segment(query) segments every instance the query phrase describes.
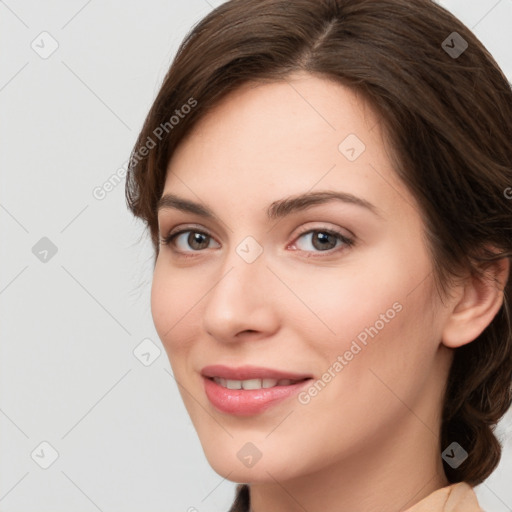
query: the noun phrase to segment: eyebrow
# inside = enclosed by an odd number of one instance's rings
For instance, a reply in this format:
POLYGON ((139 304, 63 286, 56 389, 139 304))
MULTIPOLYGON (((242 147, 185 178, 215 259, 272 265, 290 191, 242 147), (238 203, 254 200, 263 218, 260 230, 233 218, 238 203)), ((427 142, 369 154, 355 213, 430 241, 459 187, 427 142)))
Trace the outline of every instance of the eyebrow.
MULTIPOLYGON (((317 192, 310 192, 275 201, 270 204, 267 210, 267 218, 271 220, 282 218, 296 212, 304 210, 312 206, 323 204, 333 201, 340 201, 344 203, 351 204, 364 208, 381 218, 378 208, 367 200, 346 192, 326 191, 319 191, 317 192)), ((198 215, 202 217, 211 219, 215 218, 214 212, 204 205, 172 194, 165 194, 159 200, 157 204, 157 213, 162 210, 167 209, 174 209, 198 215)))

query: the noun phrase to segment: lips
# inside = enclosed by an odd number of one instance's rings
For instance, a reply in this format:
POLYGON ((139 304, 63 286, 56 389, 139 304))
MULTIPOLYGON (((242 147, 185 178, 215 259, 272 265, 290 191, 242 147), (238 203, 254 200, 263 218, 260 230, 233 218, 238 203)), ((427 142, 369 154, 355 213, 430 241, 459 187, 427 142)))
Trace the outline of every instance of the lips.
POLYGON ((261 413, 270 407, 297 393, 312 378, 310 375, 253 366, 247 366, 234 368, 221 365, 206 366, 201 372, 204 382, 205 393, 211 404, 218 410, 224 413, 241 416, 247 416, 261 413))
POLYGON ((273 379, 269 378, 259 379, 246 379, 242 380, 226 379, 217 377, 213 377, 214 382, 225 388, 233 390, 240 389, 248 390, 261 389, 266 389, 278 386, 287 386, 301 381, 286 379, 273 379))
POLYGON ((277 370, 261 367, 253 366, 231 367, 223 365, 211 365, 203 368, 201 373, 204 377, 211 378, 215 377, 228 380, 237 380, 241 381, 255 379, 274 379, 278 381, 286 379, 293 381, 299 381, 313 377, 309 374, 300 374, 292 372, 277 370))

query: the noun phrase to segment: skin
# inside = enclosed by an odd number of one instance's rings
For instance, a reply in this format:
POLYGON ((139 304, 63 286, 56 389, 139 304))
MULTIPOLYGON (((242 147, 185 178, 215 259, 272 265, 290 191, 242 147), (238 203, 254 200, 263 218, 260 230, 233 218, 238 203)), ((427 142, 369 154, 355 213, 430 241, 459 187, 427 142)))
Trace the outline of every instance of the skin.
MULTIPOLYGON (((385 512, 405 510, 435 490, 448 484, 441 464, 439 436, 441 405, 454 348, 475 339, 498 311, 502 301, 501 293, 469 278, 456 286, 444 305, 433 289, 432 265, 428 255, 419 206, 394 173, 379 117, 355 92, 335 82, 303 73, 279 82, 245 85, 225 98, 196 127, 180 145, 169 164, 164 191, 208 206, 215 214, 214 220, 169 208, 159 211, 159 227, 162 238, 175 228, 198 229, 212 236, 201 250, 187 244, 187 233, 170 245, 161 245, 155 267, 151 298, 152 315, 185 404, 210 465, 221 475, 235 482, 251 482, 252 510, 385 512), (365 328, 374 325, 397 302, 403 307, 307 405, 292 397, 255 416, 237 417, 217 411, 206 398, 200 370, 211 363, 232 366, 248 364, 311 374, 319 379, 365 328), (374 204, 379 215, 354 204, 331 201, 270 221, 264 212, 272 202, 305 192, 323 190, 348 192, 374 204), (335 241, 326 252, 314 244, 308 230, 336 229, 356 241, 351 247, 335 241), (355 161, 349 161, 337 147, 350 134, 355 134, 367 147, 355 161), (255 238, 264 251, 253 263, 245 262, 235 248, 248 236, 255 238), (247 442, 253 443, 263 455, 257 463, 248 469, 236 455, 247 442)), ((508 266, 496 270, 505 276, 508 266)))

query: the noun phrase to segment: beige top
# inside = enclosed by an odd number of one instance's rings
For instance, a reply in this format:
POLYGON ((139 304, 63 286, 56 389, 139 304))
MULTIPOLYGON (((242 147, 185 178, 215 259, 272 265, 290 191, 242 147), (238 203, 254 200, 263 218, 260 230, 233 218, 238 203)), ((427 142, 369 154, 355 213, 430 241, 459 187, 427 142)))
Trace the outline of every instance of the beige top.
MULTIPOLYGON (((437 490, 432 493, 404 512, 484 512, 480 507, 472 487, 463 481, 437 490)), ((229 512, 250 512, 250 503, 249 486, 246 484, 239 484, 236 489, 236 495, 235 500, 229 512)))
POLYGON ((478 503, 477 498, 471 486, 464 482, 460 482, 437 490, 407 510, 406 512, 484 512, 480 507, 478 503))

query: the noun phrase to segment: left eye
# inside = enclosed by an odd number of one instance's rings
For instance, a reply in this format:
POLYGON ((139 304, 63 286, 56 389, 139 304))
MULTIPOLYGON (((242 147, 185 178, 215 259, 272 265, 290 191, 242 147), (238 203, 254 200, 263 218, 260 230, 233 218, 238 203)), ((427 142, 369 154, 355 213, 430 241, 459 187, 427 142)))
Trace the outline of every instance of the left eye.
POLYGON ((350 246, 354 242, 340 233, 329 230, 311 230, 305 233, 304 233, 297 238, 297 240, 304 239, 305 243, 294 242, 294 246, 298 246, 299 250, 310 251, 312 246, 314 252, 319 251, 323 252, 336 248, 339 241, 341 245, 350 246))

